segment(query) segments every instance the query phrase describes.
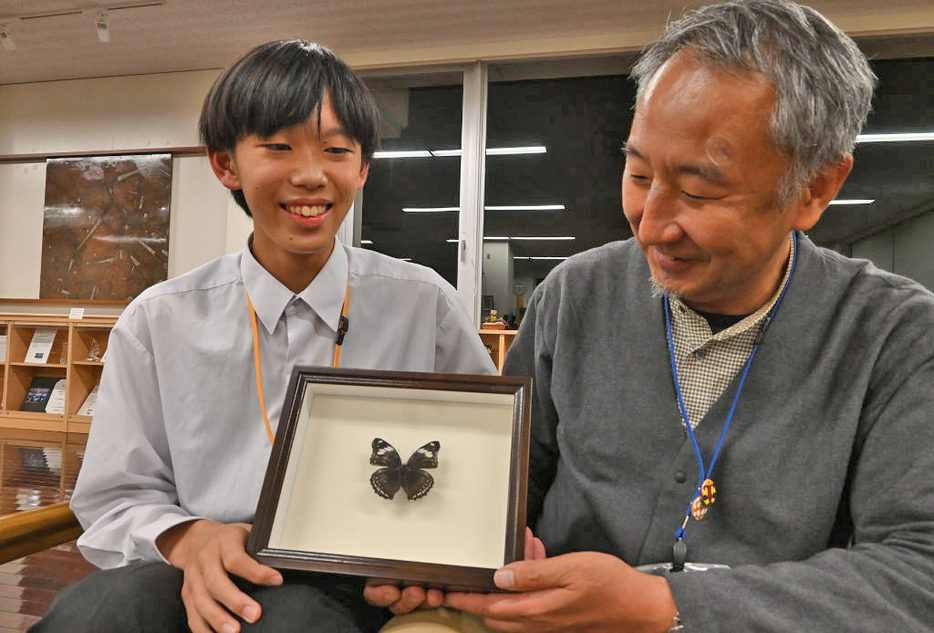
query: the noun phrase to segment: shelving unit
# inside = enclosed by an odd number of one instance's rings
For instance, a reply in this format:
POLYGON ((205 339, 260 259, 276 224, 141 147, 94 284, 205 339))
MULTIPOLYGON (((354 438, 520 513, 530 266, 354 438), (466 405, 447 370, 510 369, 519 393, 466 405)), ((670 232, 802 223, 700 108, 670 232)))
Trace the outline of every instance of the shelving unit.
POLYGON ((101 357, 105 353, 110 329, 116 321, 116 317, 93 316, 75 320, 65 316, 36 316, 12 314, 0 314, 0 334, 7 337, 7 357, 0 365, 0 428, 87 433, 90 427, 90 416, 76 415, 90 392, 100 381, 103 362, 94 358, 96 354, 91 353, 95 345, 101 357), (33 379, 39 376, 66 379, 65 412, 60 414, 20 410, 33 379), (25 363, 27 351, 37 328, 53 328, 57 333, 46 363, 25 363))
POLYGON ((518 330, 480 329, 478 332, 482 341, 490 353, 496 367, 501 374, 506 355, 518 330))

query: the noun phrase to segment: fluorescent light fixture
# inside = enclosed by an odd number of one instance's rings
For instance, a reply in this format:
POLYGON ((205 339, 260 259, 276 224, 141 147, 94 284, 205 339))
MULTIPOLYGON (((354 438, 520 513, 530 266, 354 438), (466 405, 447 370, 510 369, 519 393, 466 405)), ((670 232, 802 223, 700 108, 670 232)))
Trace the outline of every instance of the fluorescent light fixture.
POLYGON ((416 158, 431 157, 432 154, 427 150, 402 150, 398 151, 378 151, 373 153, 373 158, 416 158))
MULTIPOLYGON (((449 157, 462 155, 462 149, 443 149, 439 150, 400 150, 378 151, 373 154, 373 158, 413 158, 436 157, 449 157)), ((487 148, 486 155, 508 155, 539 154, 548 152, 546 146, 525 146, 523 147, 487 148)))
POLYGON ((413 261, 413 259, 411 258, 405 257, 407 258, 400 258, 401 261, 413 261))
POLYGON ((431 213, 454 212, 459 211, 459 207, 426 207, 422 208, 416 207, 404 207, 401 211, 408 213, 431 213))
POLYGON ((489 241, 506 241, 510 240, 510 238, 506 236, 484 236, 483 239, 489 241))
MULTIPOLYGON (((552 240, 567 241, 577 239, 573 236, 520 236, 516 237, 498 236, 484 236, 483 240, 497 240, 501 241, 522 240, 552 240)), ((457 243, 458 239, 447 239, 447 243, 457 243)))
POLYGON ((829 205, 866 205, 874 203, 876 201, 873 199, 836 199, 829 202, 829 205))
POLYGON ((10 32, 10 26, 8 23, 0 24, 0 43, 2 43, 3 48, 7 50, 14 50, 16 46, 11 33, 10 32))
POLYGON ((513 155, 546 153, 546 147, 542 146, 526 146, 524 147, 490 148, 486 148, 486 155, 513 155))
POLYGON ((934 141, 934 132, 923 132, 921 133, 891 133, 869 134, 861 134, 857 136, 856 141, 858 143, 898 142, 925 141, 934 141))
POLYGON ((99 41, 105 43, 110 41, 110 37, 108 20, 109 14, 105 11, 98 11, 96 14, 96 30, 99 41))
POLYGON ((363 245, 372 245, 375 243, 371 240, 369 240, 361 239, 360 244, 363 245))
POLYGON ((561 257, 553 256, 555 257, 547 256, 540 256, 524 257, 516 256, 512 259, 517 260, 564 260, 568 257, 561 257))
POLYGON ((484 206, 485 210, 490 211, 544 211, 549 210, 562 211, 566 209, 565 205, 554 204, 556 205, 526 205, 504 206, 484 206))

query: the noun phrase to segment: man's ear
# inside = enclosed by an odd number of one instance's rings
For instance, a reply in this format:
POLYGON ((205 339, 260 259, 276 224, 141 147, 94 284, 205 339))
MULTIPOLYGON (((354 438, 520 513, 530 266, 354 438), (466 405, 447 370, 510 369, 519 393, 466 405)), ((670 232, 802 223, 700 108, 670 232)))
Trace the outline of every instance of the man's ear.
POLYGON ((207 149, 206 154, 213 171, 222 184, 227 188, 231 190, 238 190, 242 189, 237 172, 236 164, 233 157, 232 152, 223 150, 215 150, 207 149))
POLYGON ((817 222, 828 205, 836 196, 852 169, 853 163, 853 158, 851 154, 847 154, 839 163, 826 167, 809 183, 801 195, 796 213, 796 217, 791 228, 795 230, 806 231, 812 228, 817 222))

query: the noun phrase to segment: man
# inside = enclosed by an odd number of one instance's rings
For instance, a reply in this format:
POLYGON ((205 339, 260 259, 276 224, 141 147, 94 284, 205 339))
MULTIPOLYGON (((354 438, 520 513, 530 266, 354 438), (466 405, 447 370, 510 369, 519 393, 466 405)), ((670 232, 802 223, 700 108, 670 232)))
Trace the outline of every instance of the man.
POLYGON ((87 559, 106 569, 63 591, 34 631, 235 633, 245 627, 252 631, 376 631, 390 615, 362 602, 363 582, 343 577, 281 573, 250 558, 245 548, 292 368, 296 365, 492 374, 496 371, 454 289, 430 269, 338 243, 335 236, 367 174, 377 140, 377 109, 367 88, 331 50, 311 42, 293 40, 267 43, 252 50, 219 76, 204 103, 199 126, 214 173, 253 221, 254 230, 245 249, 146 290, 128 306, 111 332, 98 402, 84 460, 71 505, 86 531, 77 544, 87 559))
MULTIPOLYGON (((854 43, 816 11, 782 0, 742 0, 710 6, 670 24, 664 37, 647 50, 633 71, 639 86, 623 176, 623 207, 635 239, 607 245, 566 260, 535 291, 506 364, 506 373, 534 376, 529 522, 552 558, 514 563, 496 572, 497 586, 520 594, 448 594, 443 604, 483 616, 488 627, 503 631, 923 631, 934 626, 934 315, 934 297, 917 284, 815 246, 805 235, 840 189, 852 166, 852 147, 869 109, 874 77, 854 43)), ((367 590, 370 600, 395 598, 367 590)), ((411 592, 392 607, 408 607, 411 592)))

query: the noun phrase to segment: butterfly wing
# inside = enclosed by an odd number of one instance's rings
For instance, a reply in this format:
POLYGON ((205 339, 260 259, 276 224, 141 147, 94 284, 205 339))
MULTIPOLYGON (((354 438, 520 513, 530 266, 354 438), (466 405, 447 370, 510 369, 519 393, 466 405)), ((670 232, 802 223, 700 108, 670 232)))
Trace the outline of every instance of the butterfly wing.
POLYGON ((372 445, 372 453, 370 459, 370 465, 385 466, 377 470, 371 475, 370 482, 375 493, 381 497, 392 500, 402 484, 404 470, 400 456, 394 447, 381 438, 374 438, 372 445))
POLYGON ((409 501, 425 497, 434 484, 434 478, 422 469, 438 467, 438 454, 441 444, 437 441, 432 441, 417 449, 410 457, 402 470, 402 483, 409 501))

